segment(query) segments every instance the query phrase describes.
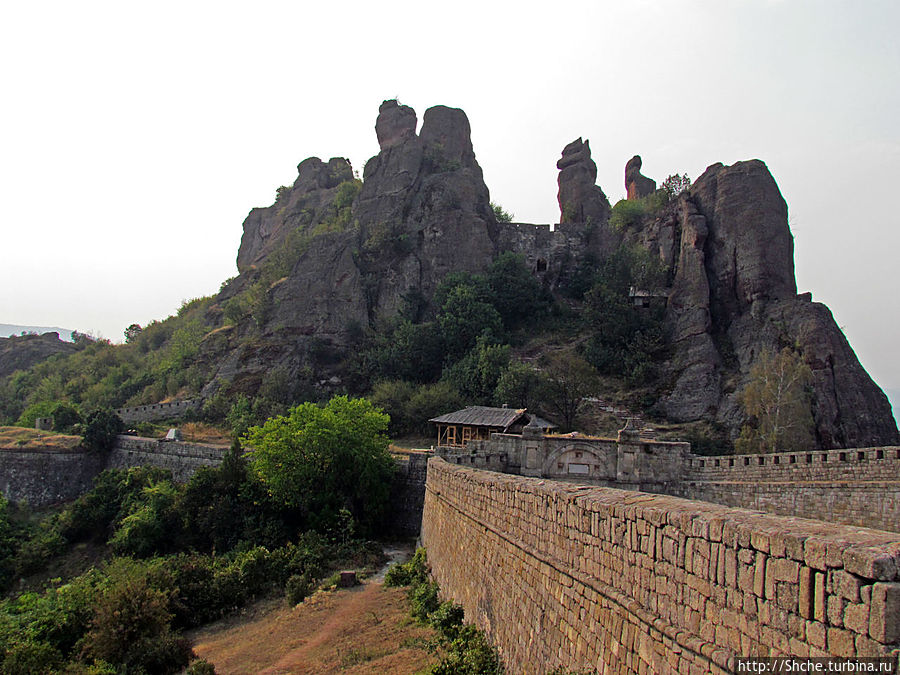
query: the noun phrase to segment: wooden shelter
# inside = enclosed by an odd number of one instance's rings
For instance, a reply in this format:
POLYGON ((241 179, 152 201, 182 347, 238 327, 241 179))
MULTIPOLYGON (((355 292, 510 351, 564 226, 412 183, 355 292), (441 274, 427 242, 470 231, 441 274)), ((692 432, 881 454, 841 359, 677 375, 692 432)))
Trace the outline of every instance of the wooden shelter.
POLYGON ((437 445, 441 447, 463 447, 471 440, 488 440, 492 432, 520 434, 526 425, 537 426, 546 430, 555 426, 549 422, 533 414, 528 413, 526 409, 498 408, 482 406, 472 406, 428 420, 437 426, 437 445))

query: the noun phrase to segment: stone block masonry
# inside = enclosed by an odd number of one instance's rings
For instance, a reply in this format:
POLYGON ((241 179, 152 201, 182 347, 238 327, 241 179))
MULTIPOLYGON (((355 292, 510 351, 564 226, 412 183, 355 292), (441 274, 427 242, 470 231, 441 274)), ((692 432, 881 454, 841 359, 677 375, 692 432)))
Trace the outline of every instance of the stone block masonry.
POLYGON ((713 457, 690 456, 685 466, 684 477, 680 483, 667 486, 666 493, 728 505, 755 509, 782 515, 792 515, 894 531, 900 530, 900 447, 886 447, 713 457))
MULTIPOLYGON (((91 489, 94 477, 105 469, 123 469, 138 466, 155 466, 171 470, 175 481, 186 482, 199 468, 219 466, 227 450, 227 446, 214 446, 182 442, 162 442, 158 440, 121 435, 109 454, 91 453, 82 450, 62 451, 54 449, 44 449, 29 451, 0 450, 0 492, 12 502, 25 502, 34 507, 41 507, 73 500, 91 489)), ((398 536, 416 536, 419 532, 424 499, 424 487, 428 453, 411 453, 407 458, 397 461, 397 471, 392 488, 392 503, 391 518, 398 536)))
POLYGON ((126 423, 155 421, 180 418, 186 413, 199 407, 199 401, 193 400, 182 400, 162 403, 115 409, 116 414, 126 423))
POLYGON ((460 467, 434 458, 429 462, 422 535, 435 578, 446 595, 463 605, 467 617, 487 632, 511 673, 546 673, 557 667, 608 673, 731 673, 736 656, 897 656, 900 643, 900 534, 771 515, 668 496, 565 483, 460 467))
POLYGON ((73 500, 91 488, 93 479, 105 467, 105 457, 80 450, 69 451, 52 449, 21 451, 2 449, 0 453, 0 491, 9 501, 27 504, 33 508, 73 500))
POLYGON ((403 537, 416 537, 420 533, 425 493, 425 486, 428 458, 434 455, 426 452, 410 452, 403 458, 396 458, 396 464, 397 470, 392 487, 389 519, 391 533, 403 537))
POLYGON ((106 468, 117 469, 149 465, 171 470, 174 480, 185 483, 199 468, 220 466, 228 446, 213 446, 176 441, 163 441, 139 437, 119 436, 114 448, 109 453, 106 468))

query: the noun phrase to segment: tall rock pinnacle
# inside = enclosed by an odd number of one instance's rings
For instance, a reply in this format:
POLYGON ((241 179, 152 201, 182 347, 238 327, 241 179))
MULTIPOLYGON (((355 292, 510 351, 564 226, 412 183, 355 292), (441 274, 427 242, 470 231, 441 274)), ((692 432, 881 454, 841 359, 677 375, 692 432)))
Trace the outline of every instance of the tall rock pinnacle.
POLYGON ((597 170, 595 162, 591 158, 589 142, 578 138, 563 149, 561 158, 557 161, 557 167, 560 171, 558 178, 558 201, 561 213, 560 222, 591 223, 604 223, 609 220, 610 204, 602 189, 596 185, 597 170))

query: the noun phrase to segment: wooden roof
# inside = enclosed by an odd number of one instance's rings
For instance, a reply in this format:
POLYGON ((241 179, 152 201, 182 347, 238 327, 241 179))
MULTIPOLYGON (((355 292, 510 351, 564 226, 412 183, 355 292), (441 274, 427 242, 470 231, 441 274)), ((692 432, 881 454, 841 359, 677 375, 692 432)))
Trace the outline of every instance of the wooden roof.
POLYGON ((461 410, 445 414, 429 420, 430 422, 444 424, 454 424, 492 427, 506 429, 520 419, 526 413, 526 409, 499 408, 480 406, 471 406, 461 410))

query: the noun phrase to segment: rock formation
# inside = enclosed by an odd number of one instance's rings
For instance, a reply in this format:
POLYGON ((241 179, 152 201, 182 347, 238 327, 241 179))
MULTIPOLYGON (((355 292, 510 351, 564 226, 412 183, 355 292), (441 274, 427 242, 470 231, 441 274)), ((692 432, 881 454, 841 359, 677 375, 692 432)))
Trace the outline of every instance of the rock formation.
POLYGON ((326 164, 316 156, 305 160, 298 165, 298 176, 290 188, 280 189, 275 203, 269 207, 252 209, 243 225, 243 233, 237 259, 238 272, 243 272, 266 258, 288 233, 299 228, 308 229, 322 222, 332 215, 330 209, 337 187, 342 183, 353 179, 353 171, 349 162, 342 158, 332 158, 326 164))
MULTIPOLYGON (((676 384, 659 405, 668 418, 681 421, 708 419, 736 431, 744 421, 739 399, 756 358, 765 350, 777 351, 786 345, 796 349, 814 372, 812 403, 817 445, 825 448, 866 446, 897 443, 900 438, 886 397, 865 372, 827 308, 796 292, 793 258, 793 241, 788 224, 786 204, 765 164, 757 159, 728 166, 711 165, 670 212, 681 233, 680 242, 662 257, 675 270, 667 311, 674 356, 669 363, 676 384)), ((665 216, 649 227, 665 231, 665 216)))
POLYGON ((642 161, 640 155, 636 155, 626 163, 625 172, 625 183, 627 198, 629 200, 638 199, 652 194, 656 189, 656 181, 644 176, 640 172, 642 161))
POLYGON ((207 347, 207 357, 219 363, 216 379, 203 390, 206 396, 225 383, 251 392, 272 369, 282 369, 292 378, 313 366, 329 379, 328 367, 341 359, 351 338, 360 329, 395 316, 407 307, 410 297, 430 299, 438 282, 450 271, 482 271, 497 254, 498 225, 490 206, 490 197, 472 147, 469 123, 464 111, 439 105, 426 111, 420 133, 416 135, 416 114, 410 107, 387 100, 381 105, 375 127, 381 151, 365 164, 362 187, 351 205, 350 224, 345 230, 318 232, 316 225, 329 223, 337 190, 342 182, 353 179, 352 169, 345 159, 333 159, 326 164, 313 157, 299 164, 297 181, 269 207, 252 210, 246 221, 238 258, 239 278, 219 295, 220 304, 258 283, 256 269, 294 232, 306 235, 303 252, 286 277, 267 287, 262 304, 270 310, 257 319, 263 339, 246 341, 248 327, 237 326, 227 338, 207 347))
POLYGON ((609 220, 610 204, 602 189, 595 184, 597 173, 596 164, 591 158, 589 142, 578 138, 563 149, 562 156, 557 163, 557 167, 560 171, 558 178, 558 200, 561 216, 560 223, 583 223, 604 224, 609 220))
MULTIPOLYGON (((341 387, 341 366, 361 329, 410 311, 424 319, 434 310, 429 304, 437 284, 451 271, 482 272, 501 251, 518 251, 546 287, 556 291, 585 260, 601 260, 623 243, 644 246, 671 270, 665 321, 670 349, 661 368, 665 384, 655 410, 672 421, 706 421, 723 426, 734 438, 745 421, 739 398, 759 353, 787 346, 797 349, 814 374, 812 401, 817 445, 827 448, 900 443, 888 400, 864 371, 826 308, 797 293, 786 204, 765 164, 757 160, 709 167, 688 191, 626 232, 613 232, 608 223, 611 206, 596 181, 597 171, 587 140, 568 143, 557 164, 561 223, 554 227, 496 222, 471 141, 469 121, 463 111, 439 105, 426 111, 418 134, 416 112, 391 100, 381 105, 375 128, 381 151, 366 163, 361 188, 337 220, 336 197, 354 177, 347 160, 310 158, 300 163, 294 185, 281 190, 273 206, 252 210, 246 221, 237 263, 241 273, 217 298, 221 307, 242 293, 256 297, 253 316, 208 337, 203 346, 204 357, 216 365, 216 377, 203 393, 209 395, 222 385, 252 394, 278 371, 290 382, 312 377, 312 386, 341 387), (300 242, 281 279, 265 274, 266 266, 294 238, 300 242)), ((625 168, 629 200, 653 192, 656 183, 640 174, 640 157, 635 156, 625 168)))
POLYGON ((401 143, 408 138, 415 136, 417 118, 414 110, 408 106, 402 106, 395 100, 386 100, 379 108, 379 113, 376 123, 376 136, 381 150, 385 150, 401 143))

